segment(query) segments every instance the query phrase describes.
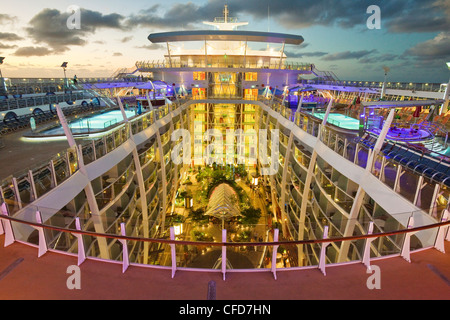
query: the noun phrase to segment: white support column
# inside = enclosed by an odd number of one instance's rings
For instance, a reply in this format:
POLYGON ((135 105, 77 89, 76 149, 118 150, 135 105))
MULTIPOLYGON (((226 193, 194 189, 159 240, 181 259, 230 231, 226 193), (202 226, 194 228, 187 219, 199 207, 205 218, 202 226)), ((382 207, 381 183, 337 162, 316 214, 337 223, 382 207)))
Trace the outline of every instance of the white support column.
POLYGON ((353 161, 354 164, 358 164, 359 160, 358 158, 360 157, 358 155, 361 148, 359 144, 357 143, 355 147, 355 153, 353 161))
MULTIPOLYGON (((77 266, 78 265, 79 266, 85 261, 86 257, 84 244, 83 239, 83 235, 78 233, 72 233, 77 239, 78 260, 77 266)), ((76 216, 75 221, 76 230, 81 231, 81 226, 79 217, 77 217, 76 216)))
POLYGON ((12 179, 12 182, 15 196, 19 209, 22 209, 22 203, 18 186, 17 180, 14 176, 12 179))
POLYGON ((399 187, 400 183, 400 179, 401 177, 404 173, 402 165, 398 164, 397 167, 396 175, 394 183, 393 190, 398 193, 400 192, 400 188, 399 187))
POLYGON ((395 109, 393 107, 390 112, 386 120, 380 133, 373 149, 373 152, 370 157, 368 157, 366 168, 366 170, 370 170, 372 167, 377 155, 378 155, 379 151, 380 151, 391 125, 394 118, 395 113, 395 109))
POLYGON ((346 137, 344 141, 344 146, 343 157, 346 158, 347 158, 348 155, 347 148, 349 144, 348 140, 346 137))
POLYGON ((330 113, 333 103, 333 98, 331 98, 326 110, 322 123, 322 127, 323 125, 324 127, 327 122, 328 117, 330 113))
POLYGON ((169 58, 169 62, 170 68, 172 68, 172 64, 171 53, 170 46, 168 42, 166 42, 167 46, 167 49, 169 58))
POLYGON ((283 96, 281 105, 284 106, 287 93, 287 86, 286 86, 283 91, 283 96))
MULTIPOLYGON (((326 276, 326 272, 325 268, 326 264, 326 250, 327 246, 332 242, 323 242, 321 248, 319 262, 319 268, 323 274, 324 275, 326 276)), ((324 226, 323 239, 327 239, 328 237, 328 226, 324 226)))
MULTIPOLYGON (((176 245, 174 244, 170 244, 171 250, 171 258, 172 270, 171 277, 174 278, 177 269, 176 250, 176 245)), ((175 240, 175 236, 174 227, 170 227, 170 240, 175 240)))
MULTIPOLYGON (((443 97, 444 102, 441 107, 440 110, 439 115, 448 111, 450 96, 450 79, 445 90, 443 97), (445 112, 444 110, 445 108, 445 112)), ((450 66, 449 69, 450 71, 450 66)))
MULTIPOLYGON (((272 252, 271 271, 273 274, 275 280, 277 280, 276 270, 276 266, 277 252, 279 245, 274 245, 273 248, 272 252)), ((274 229, 274 242, 278 242, 279 240, 279 229, 274 229)))
MULTIPOLYGON (((314 149, 311 157, 305 181, 304 188, 302 195, 302 200, 300 210, 299 220, 298 237, 298 241, 304 240, 304 232, 306 217, 306 211, 309 203, 308 198, 309 200, 309 192, 311 192, 311 183, 314 178, 314 170, 316 163, 317 157, 317 153, 314 149)), ((300 259, 304 259, 304 246, 300 246, 298 254, 300 259)))
MULTIPOLYGON (((32 227, 38 231, 39 238, 38 253, 38 257, 40 257, 45 254, 48 250, 48 249, 43 228, 41 227, 32 227)), ((43 225, 42 218, 40 211, 36 211, 35 216, 36 214, 36 222, 43 225)))
POLYGON ((146 94, 146 98, 149 105, 149 109, 151 110, 153 106, 152 105, 151 100, 149 96, 148 91, 146 94))
POLYGON ((243 68, 247 68, 247 49, 248 45, 247 44, 247 40, 245 40, 244 47, 244 61, 243 68))
MULTIPOLYGON (((98 233, 104 233, 104 227, 102 219, 99 212, 98 205, 96 201, 95 194, 91 182, 89 182, 84 188, 88 204, 91 211, 92 220, 94 224, 95 231, 98 233)), ((63 128, 70 147, 76 150, 78 158, 79 169, 83 174, 87 176, 86 168, 85 168, 83 159, 82 152, 77 146, 75 140, 69 127, 65 117, 59 105, 57 103, 56 107, 57 113, 61 124, 63 128)), ((109 251, 106 239, 102 237, 98 237, 99 248, 100 252, 100 257, 104 259, 109 259, 110 257, 109 251)), ((104 140, 105 146, 107 142, 104 140)))
MULTIPOLYGON (((405 237, 401 253, 401 255, 406 261, 411 262, 410 255, 410 240, 411 236, 416 232, 409 232, 405 234, 405 237)), ((410 229, 414 227, 414 218, 411 216, 408 221, 408 224, 407 229, 410 229)))
POLYGON ((304 95, 302 92, 297 108, 296 111, 296 113, 300 111, 302 107, 304 95))
MULTIPOLYGON (((7 219, 1 219, 3 224, 3 230, 5 234, 4 245, 6 247, 10 245, 15 242, 15 238, 12 226, 11 221, 7 219)), ((2 215, 9 216, 8 210, 6 204, 7 203, 2 203, 1 206, 1 211, 2 215)))
POLYGON ((435 184, 435 186, 432 198, 430 204, 429 214, 434 217, 436 217, 436 213, 435 215, 434 212, 436 209, 437 211, 436 204, 437 206, 436 201, 439 195, 440 186, 439 184, 435 184))
MULTIPOLYGON (((58 185, 57 181, 55 168, 53 160, 51 160, 49 164, 50 166, 52 181, 53 186, 52 186, 53 188, 57 186, 58 185)), ((92 149, 95 150, 95 148, 92 149)), ((95 156, 95 151, 94 154, 95 156)))
POLYGON ((161 227, 161 232, 164 233, 165 229, 165 222, 167 206, 167 184, 166 169, 163 150, 161 137, 159 129, 157 129, 156 132, 156 140, 158 148, 157 148, 159 156, 159 159, 161 167, 161 176, 162 198, 162 213, 161 222, 160 229, 161 227))
POLYGON ((28 176, 31 188, 33 199, 34 200, 36 200, 38 198, 35 184, 32 170, 28 170, 28 176))
MULTIPOLYGON (((444 246, 445 235, 450 232, 448 232, 449 230, 449 225, 445 225, 447 226, 443 226, 439 227, 434 247, 438 250, 444 253, 445 253, 445 244, 444 246)), ((442 218, 440 222, 447 222, 449 219, 450 214, 448 210, 445 210, 442 218)))
POLYGON ((283 42, 280 56, 279 69, 281 69, 282 65, 283 58, 285 45, 285 42, 283 42))
MULTIPOLYGON (((370 257, 371 249, 370 251, 371 243, 376 239, 374 238, 367 238, 365 243, 363 259, 362 261, 364 265, 368 268, 370 268, 370 257)), ((374 224, 372 220, 369 225, 368 231, 368 235, 370 235, 374 232, 373 231, 374 224)))
POLYGON ((56 104, 56 109, 59 120, 64 131, 66 137, 68 141, 70 147, 75 147, 76 145, 76 143, 69 126, 64 115, 60 106, 58 105, 60 104, 56 104))
MULTIPOLYGON (((223 279, 225 282, 226 274, 227 257, 226 252, 226 246, 222 246, 222 257, 221 270, 223 275, 223 279)), ((224 229, 222 231, 222 242, 225 243, 227 242, 227 231, 228 230, 224 229)))
POLYGON ((205 48, 204 52, 205 50, 205 69, 207 66, 207 41, 205 38, 204 50, 205 48))
POLYGON ((380 166, 379 180, 383 182, 385 182, 385 169, 387 165, 386 159, 387 158, 383 156, 382 159, 381 168, 380 166))
POLYGON ((289 164, 289 160, 291 155, 292 146, 294 138, 294 135, 292 131, 291 131, 288 142, 287 149, 284 162, 282 177, 281 189, 280 206, 282 217, 283 232, 289 231, 288 230, 288 228, 284 225, 286 225, 285 220, 287 220, 287 214, 285 209, 286 201, 286 193, 287 177, 289 164))
MULTIPOLYGON (((146 239, 150 237, 149 232, 148 209, 148 205, 146 195, 145 197, 146 192, 143 175, 136 144, 134 142, 134 146, 132 150, 132 154, 135 167, 135 171, 138 183, 139 190, 141 196, 139 200, 141 204, 142 221, 142 225, 143 235, 146 239)), ((131 131, 131 127, 129 121, 122 103, 120 97, 117 97, 118 104, 121 111, 122 115, 130 130, 130 139, 135 142, 134 137, 133 133, 131 131)), ((143 260, 146 264, 148 260, 149 242, 144 242, 144 251, 143 260)))
MULTIPOLYGON (((128 251, 127 240, 123 239, 119 239, 122 245, 122 261, 123 259, 122 266, 122 273, 125 273, 129 265, 129 255, 128 251)), ((121 227, 121 234, 122 236, 126 236, 126 228, 125 223, 122 222, 120 225, 121 227)))
POLYGON ((421 203, 420 199, 421 191, 426 185, 427 183, 425 182, 424 184, 424 177, 421 175, 419 178, 417 185, 417 186, 414 199, 412 203, 418 207, 420 207, 421 203))

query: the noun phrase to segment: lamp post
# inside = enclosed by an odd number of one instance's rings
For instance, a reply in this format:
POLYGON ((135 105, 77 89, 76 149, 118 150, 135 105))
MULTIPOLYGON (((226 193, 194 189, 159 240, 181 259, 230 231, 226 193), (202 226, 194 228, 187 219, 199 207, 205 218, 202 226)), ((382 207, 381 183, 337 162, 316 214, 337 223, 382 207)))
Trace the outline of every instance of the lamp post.
POLYGON ((64 86, 66 90, 68 87, 67 79, 66 74, 66 70, 68 63, 69 62, 63 62, 63 65, 62 63, 61 68, 63 68, 64 72, 64 86))
POLYGON ((383 67, 384 73, 384 80, 381 93, 380 100, 383 100, 386 88, 386 85, 387 75, 390 70, 390 68, 386 66, 383 67))
MULTIPOLYGON (((4 91, 5 95, 6 93, 6 85, 1 71, 1 67, 0 69, 0 86, 4 91)), ((0 65, 2 65, 5 58, 6 57, 0 57, 0 65)))

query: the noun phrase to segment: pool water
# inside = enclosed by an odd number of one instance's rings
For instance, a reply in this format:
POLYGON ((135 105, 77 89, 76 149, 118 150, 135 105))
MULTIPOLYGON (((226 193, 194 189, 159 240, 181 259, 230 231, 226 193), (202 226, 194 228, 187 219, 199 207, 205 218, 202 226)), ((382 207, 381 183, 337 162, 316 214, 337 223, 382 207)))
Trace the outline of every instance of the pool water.
MULTIPOLYGON (((120 110, 114 110, 83 118, 70 122, 69 125, 73 134, 88 133, 92 131, 100 131, 116 124, 124 120, 124 119, 120 110)), ((64 135, 63 127, 59 126, 60 127, 53 128, 40 132, 40 135, 52 135, 64 135)), ((126 116, 130 118, 136 115, 134 110, 132 111, 125 111, 126 116)))
MULTIPOLYGON (((351 117, 346 116, 342 114, 334 113, 330 113, 327 119, 327 123, 331 124, 344 129, 353 130, 359 130, 359 124, 360 126, 359 120, 351 117)), ((314 113, 313 116, 322 120, 324 119, 325 113, 314 113)))

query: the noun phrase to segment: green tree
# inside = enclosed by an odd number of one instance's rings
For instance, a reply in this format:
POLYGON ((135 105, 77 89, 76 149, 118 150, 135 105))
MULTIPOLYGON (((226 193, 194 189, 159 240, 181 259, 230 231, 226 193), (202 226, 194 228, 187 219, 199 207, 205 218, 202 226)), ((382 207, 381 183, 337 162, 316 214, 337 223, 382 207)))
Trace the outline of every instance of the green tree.
POLYGON ((261 210, 256 208, 250 207, 241 211, 242 217, 240 217, 240 223, 247 225, 253 225, 258 224, 259 221, 261 217, 261 210))
POLYGON ((204 210, 200 208, 200 209, 195 210, 191 210, 188 215, 188 219, 189 218, 194 222, 204 223, 208 222, 209 218, 209 217, 204 215, 204 210))

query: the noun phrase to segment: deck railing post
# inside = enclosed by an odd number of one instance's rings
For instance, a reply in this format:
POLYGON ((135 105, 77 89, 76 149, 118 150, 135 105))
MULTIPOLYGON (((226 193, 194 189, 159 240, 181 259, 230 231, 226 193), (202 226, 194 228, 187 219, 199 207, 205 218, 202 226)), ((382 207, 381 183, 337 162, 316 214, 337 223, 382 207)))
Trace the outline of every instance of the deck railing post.
MULTIPOLYGON (((277 280, 276 270, 276 266, 277 252, 279 245, 273 245, 272 256, 271 269, 271 273, 272 271, 275 280, 277 280)), ((279 240, 279 229, 274 229, 274 242, 278 242, 279 240)))
MULTIPOLYGON (((405 233, 405 238, 402 249, 401 254, 401 255, 406 261, 411 262, 410 255, 410 240, 411 236, 416 232, 409 232, 405 233)), ((409 229, 413 228, 414 224, 414 218, 411 216, 408 221, 408 224, 407 229, 409 229)))
MULTIPOLYGON (((15 238, 12 226, 11 221, 7 219, 1 219, 3 226, 2 228, 5 235, 4 244, 5 248, 15 242, 15 238)), ((8 209, 6 203, 2 203, 1 208, 1 213, 6 216, 9 216, 8 209)))
MULTIPOLYGON (((77 238, 78 258, 78 264, 76 265, 80 266, 85 260, 86 259, 85 250, 82 234, 76 233, 71 233, 77 238)), ((81 226, 80 221, 78 216, 77 218, 76 216, 75 221, 76 230, 81 231, 81 226)))
MULTIPOLYGON (((447 226, 442 226, 438 228, 438 231, 434 247, 438 250, 444 253, 445 253, 445 246, 444 242, 446 234, 450 232, 448 232, 449 228, 449 225, 445 225, 447 226)), ((442 223, 445 222, 449 220, 449 216, 450 214, 448 210, 444 210, 444 213, 441 220, 442 223)))
MULTIPOLYGON (((176 271, 177 267, 176 254, 176 245, 173 243, 170 244, 171 250, 171 254, 172 272, 171 277, 174 278, 176 271)), ((171 240, 175 240, 175 234, 174 227, 170 227, 170 238, 171 240)))
MULTIPOLYGON (((40 257, 48 251, 48 249, 45 237, 44 231, 42 227, 34 227, 38 232, 39 238, 38 253, 38 257, 40 257)), ((37 223, 42 224, 42 217, 40 211, 36 211, 36 219, 37 223)))
MULTIPOLYGON (((123 239, 119 239, 119 240, 122 244, 122 257, 123 263, 122 261, 123 268, 122 266, 122 271, 124 274, 129 265, 129 256, 128 251, 127 240, 123 239)), ((125 223, 122 222, 120 225, 121 227, 121 234, 122 236, 126 236, 126 230, 125 223)))
MULTIPOLYGON (((226 246, 222 246, 222 260, 221 269, 223 276, 223 280, 225 280, 226 274, 227 257, 226 254, 226 246)), ((225 243, 227 242, 227 231, 228 230, 224 229, 222 231, 222 242, 225 243)))
MULTIPOLYGON (((376 239, 374 238, 367 238, 365 244, 363 259, 362 261, 364 265, 368 268, 370 268, 370 257, 371 249, 370 251, 371 243, 376 239)), ((371 235, 373 232, 374 224, 372 220, 369 225, 368 234, 369 235, 371 235)))
MULTIPOLYGON (((326 272, 325 268, 326 262, 326 250, 327 246, 332 242, 323 242, 321 248, 319 264, 319 268, 324 275, 326 276, 326 272)), ((328 237, 328 226, 325 226, 324 229, 323 235, 323 239, 327 239, 328 237)))

